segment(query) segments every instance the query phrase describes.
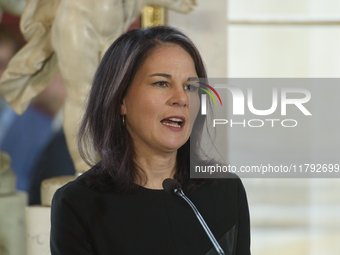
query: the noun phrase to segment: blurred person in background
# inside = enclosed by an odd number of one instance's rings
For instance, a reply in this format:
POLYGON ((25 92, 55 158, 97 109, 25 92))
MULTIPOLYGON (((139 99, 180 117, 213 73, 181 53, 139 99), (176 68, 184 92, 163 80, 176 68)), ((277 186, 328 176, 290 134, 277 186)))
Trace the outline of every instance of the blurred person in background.
MULTIPOLYGON (((0 107, 0 149, 8 153, 11 157, 12 167, 17 177, 17 190, 29 191, 29 181, 32 168, 40 154, 51 138, 53 133, 52 123, 54 118, 61 108, 63 104, 66 94, 60 74, 54 80, 51 85, 35 98, 32 101, 27 111, 21 116, 17 115, 12 109, 10 105, 6 103, 2 97, 0 107)), ((0 25, 0 74, 2 74, 11 58, 23 45, 21 37, 11 30, 5 25, 0 25)))

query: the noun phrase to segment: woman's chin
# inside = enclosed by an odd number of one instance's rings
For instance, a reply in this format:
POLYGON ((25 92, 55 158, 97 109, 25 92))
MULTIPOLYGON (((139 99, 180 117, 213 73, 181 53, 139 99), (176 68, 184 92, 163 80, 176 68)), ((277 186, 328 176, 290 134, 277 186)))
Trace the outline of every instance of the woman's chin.
POLYGON ((166 148, 170 151, 177 150, 185 144, 189 138, 180 138, 182 139, 176 138, 167 138, 167 140, 163 140, 161 143, 162 147, 166 148))

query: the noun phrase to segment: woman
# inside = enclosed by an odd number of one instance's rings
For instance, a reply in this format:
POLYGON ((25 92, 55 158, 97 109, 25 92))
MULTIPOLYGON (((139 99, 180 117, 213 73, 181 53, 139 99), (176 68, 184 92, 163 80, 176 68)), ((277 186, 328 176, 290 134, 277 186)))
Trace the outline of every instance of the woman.
MULTIPOLYGON (((173 28, 164 26, 141 30, 132 30, 119 37, 110 47, 104 56, 95 76, 90 94, 87 108, 80 131, 80 151, 83 158, 90 164, 100 161, 76 180, 64 186, 56 192, 52 204, 51 255, 62 254, 186 254, 215 254, 213 246, 188 204, 179 197, 168 195, 162 188, 162 181, 167 178, 173 178, 181 183, 187 195, 197 207, 226 254, 250 254, 249 216, 246 195, 241 182, 238 178, 210 181, 203 179, 189 179, 190 159, 190 147, 189 136, 195 139, 200 136, 206 116, 199 114, 199 92, 190 83, 190 78, 206 78, 206 73, 199 53, 193 44, 185 35, 173 28)), ((191 147, 191 154, 198 158, 198 144, 191 147)))

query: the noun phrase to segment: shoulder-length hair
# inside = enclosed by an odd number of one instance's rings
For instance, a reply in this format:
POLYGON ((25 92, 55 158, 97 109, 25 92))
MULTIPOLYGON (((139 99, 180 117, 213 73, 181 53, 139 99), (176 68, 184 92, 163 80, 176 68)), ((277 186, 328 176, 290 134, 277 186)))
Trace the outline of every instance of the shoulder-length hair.
MULTIPOLYGON (((199 78, 207 78, 205 68, 199 52, 191 40, 177 29, 167 26, 159 26, 146 29, 137 29, 129 31, 120 36, 107 50, 96 72, 88 99, 88 103, 79 132, 78 143, 80 154, 86 163, 93 167, 93 171, 87 174, 87 183, 106 191, 116 191, 122 193, 131 193, 139 186, 135 184, 136 176, 140 176, 140 172, 134 161, 135 154, 131 137, 122 122, 120 111, 120 105, 136 73, 142 64, 152 51, 165 44, 175 44, 180 46, 189 53, 195 64, 196 72, 199 78)), ((190 190, 199 186, 206 180, 198 179, 190 179, 190 138, 185 144, 177 150, 177 171, 174 178, 181 183, 186 183, 185 187, 190 190)), ((190 137, 195 137, 194 141, 198 141, 204 125, 205 115, 198 114, 190 137)), ((199 144, 195 142, 191 149, 194 158, 199 158, 199 144)))

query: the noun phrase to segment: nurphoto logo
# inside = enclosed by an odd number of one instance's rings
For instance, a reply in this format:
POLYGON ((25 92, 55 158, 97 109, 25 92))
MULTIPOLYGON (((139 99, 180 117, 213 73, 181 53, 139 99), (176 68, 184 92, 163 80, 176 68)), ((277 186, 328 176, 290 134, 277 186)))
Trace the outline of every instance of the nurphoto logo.
MULTIPOLYGON (((311 112, 306 108, 305 104, 310 101, 311 97, 310 91, 304 88, 290 87, 283 87, 279 89, 274 87, 271 92, 271 106, 266 109, 256 109, 254 105, 253 92, 253 88, 247 88, 247 92, 246 94, 237 86, 225 84, 217 84, 213 87, 203 82, 197 82, 214 92, 222 107, 222 101, 220 96, 215 89, 226 89, 231 93, 232 99, 232 112, 233 116, 240 116, 245 115, 245 106, 249 112, 257 116, 268 116, 274 113, 280 108, 280 116, 287 116, 287 105, 293 105, 306 116, 312 116, 311 112), (298 98, 290 98, 291 94, 299 95, 298 98)), ((224 119, 213 119, 213 128, 217 125, 224 125, 229 123, 231 127, 238 125, 252 127, 261 127, 265 125, 265 123, 270 123, 273 128, 276 122, 280 122, 282 127, 295 127, 299 124, 296 119, 272 119, 268 118, 264 119, 254 119, 244 120, 240 122, 236 122, 232 120, 224 119)), ((201 94, 201 115, 207 115, 207 99, 206 94, 201 94)), ((216 101, 212 93, 205 89, 206 88, 198 87, 207 93, 212 99, 215 105, 217 105, 216 101)))

